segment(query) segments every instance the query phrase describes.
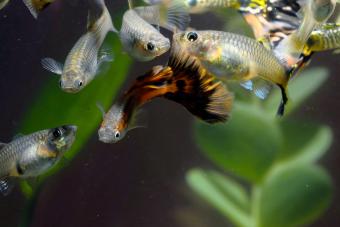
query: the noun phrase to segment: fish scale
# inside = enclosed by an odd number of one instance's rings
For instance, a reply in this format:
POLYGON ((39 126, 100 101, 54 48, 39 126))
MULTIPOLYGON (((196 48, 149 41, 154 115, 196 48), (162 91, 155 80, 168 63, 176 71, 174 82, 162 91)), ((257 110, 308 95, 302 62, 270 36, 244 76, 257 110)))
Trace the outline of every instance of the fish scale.
POLYGON ((0 178, 7 176, 9 172, 10 171, 15 167, 16 163, 16 161, 22 157, 23 155, 27 155, 27 151, 35 147, 33 146, 37 146, 37 143, 42 142, 45 136, 46 137, 48 132, 49 131, 45 130, 43 131, 37 132, 30 135, 21 137, 6 145, 0 151, 0 163, 1 161, 0 170, 0 178))

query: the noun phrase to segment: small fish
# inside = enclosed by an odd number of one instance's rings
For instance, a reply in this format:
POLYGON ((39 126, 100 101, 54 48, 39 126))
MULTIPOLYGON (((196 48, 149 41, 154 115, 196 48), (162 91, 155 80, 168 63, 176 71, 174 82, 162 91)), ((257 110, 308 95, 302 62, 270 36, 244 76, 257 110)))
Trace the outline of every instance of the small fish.
POLYGON ((327 23, 316 29, 312 32, 305 46, 304 54, 309 55, 311 51, 312 52, 318 52, 327 50, 338 49, 340 48, 340 24, 331 23, 327 23))
POLYGON ((302 20, 298 29, 281 42, 278 46, 275 51, 278 56, 285 58, 289 65, 293 65, 300 60, 300 56, 306 43, 314 29, 323 24, 328 20, 333 13, 336 5, 336 0, 311 0, 302 6, 303 16, 302 20))
POLYGON ((3 143, 0 144, 0 192, 5 195, 8 194, 11 187, 8 183, 12 178, 23 178, 36 177, 44 173, 56 164, 61 158, 66 151, 70 149, 75 139, 77 127, 72 125, 66 125, 60 127, 39 131, 32 134, 20 137, 7 144, 3 143))
POLYGON ((106 36, 109 31, 117 32, 112 23, 111 17, 103 0, 97 0, 98 4, 101 6, 99 16, 96 16, 97 10, 89 11, 89 15, 87 32, 83 35, 79 39, 71 50, 67 57, 64 65, 51 58, 45 58, 41 61, 43 68, 56 74, 61 75, 60 86, 63 91, 70 93, 77 93, 93 80, 97 73, 102 63, 112 61, 112 57, 105 52, 98 53, 106 36))
POLYGON ((172 52, 167 66, 155 66, 153 69, 142 76, 138 77, 133 85, 116 104, 114 104, 106 114, 102 108, 103 116, 103 121, 98 132, 99 140, 105 143, 114 143, 124 138, 127 132, 135 127, 134 121, 137 111, 141 106, 155 98, 160 97, 176 102, 184 106, 190 112, 197 117, 211 124, 220 122, 224 122, 228 120, 231 110, 233 102, 233 96, 227 89, 225 85, 220 82, 215 81, 215 78, 205 70, 201 68, 197 61, 193 58, 176 50, 172 52))
POLYGON ((268 93, 273 83, 280 87, 282 95, 282 100, 278 111, 278 115, 283 115, 284 107, 288 100, 286 93, 287 86, 289 79, 289 75, 286 68, 272 52, 255 40, 241 35, 226 32, 206 30, 208 31, 193 31, 181 32, 174 34, 173 42, 180 46, 189 54, 194 56, 199 59, 204 68, 214 75, 223 80, 228 80, 240 81, 243 86, 247 88, 251 88, 257 96, 263 99, 268 93))
POLYGON ((160 4, 159 5, 132 8, 124 12, 122 26, 119 35, 122 44, 125 51, 131 55, 131 56, 140 61, 149 61, 167 52, 170 48, 170 40, 162 35, 159 30, 152 25, 160 26, 172 31, 176 29, 183 30, 187 27, 190 21, 190 16, 179 4, 171 4, 168 6, 160 4))

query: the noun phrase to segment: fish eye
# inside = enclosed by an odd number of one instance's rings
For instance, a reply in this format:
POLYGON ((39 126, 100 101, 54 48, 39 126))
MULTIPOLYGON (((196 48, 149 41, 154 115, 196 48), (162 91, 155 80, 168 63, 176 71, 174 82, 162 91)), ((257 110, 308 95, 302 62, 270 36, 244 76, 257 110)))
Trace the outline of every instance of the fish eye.
POLYGON ((187 35, 187 39, 191 42, 193 42, 197 40, 198 38, 198 37, 197 33, 193 32, 189 32, 187 35))
POLYGON ((118 139, 120 138, 120 133, 118 132, 115 133, 115 138, 118 139))
POLYGON ((79 88, 83 86, 83 81, 79 80, 76 80, 75 83, 75 85, 79 88))
POLYGON ((152 43, 151 42, 147 43, 147 47, 146 45, 147 49, 147 50, 152 51, 155 49, 155 45, 152 43))
POLYGON ((54 128, 53 135, 55 138, 59 138, 62 134, 61 130, 57 128, 55 130, 54 128))
POLYGON ((188 5, 192 7, 196 6, 197 4, 197 0, 188 0, 188 5))

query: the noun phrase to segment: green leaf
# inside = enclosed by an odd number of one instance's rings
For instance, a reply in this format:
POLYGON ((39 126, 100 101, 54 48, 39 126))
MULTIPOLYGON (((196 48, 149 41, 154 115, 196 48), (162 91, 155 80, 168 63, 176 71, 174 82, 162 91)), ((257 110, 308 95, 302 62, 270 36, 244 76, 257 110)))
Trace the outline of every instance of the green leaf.
POLYGON ((297 166, 290 166, 290 168, 280 168, 278 171, 274 171, 263 184, 258 206, 257 226, 268 227, 276 226, 277 227, 302 226, 310 223, 317 219, 325 210, 329 205, 331 200, 332 188, 331 179, 325 171, 319 167, 314 165, 299 165, 297 166))
POLYGON ((252 105, 239 103, 235 103, 232 117, 228 123, 216 125, 209 125, 202 123, 196 124, 196 140, 203 153, 207 155, 212 161, 224 169, 253 182, 259 182, 271 166, 275 158, 277 153, 281 148, 281 134, 277 124, 274 118, 263 111, 257 105, 252 105))
POLYGON ((286 120, 280 123, 284 141, 282 150, 279 155, 278 160, 281 162, 309 163, 315 162, 328 150, 331 145, 332 141, 332 132, 330 128, 326 126, 320 125, 315 124, 311 122, 305 122, 289 120, 286 120))
POLYGON ((250 221, 249 216, 250 203, 249 198, 242 186, 228 177, 222 175, 215 171, 206 171, 199 169, 192 169, 187 175, 187 181, 190 187, 203 198, 207 200, 212 206, 218 210, 235 224, 241 226, 249 226, 250 221))
MULTIPOLYGON (((76 140, 71 149, 65 155, 68 160, 72 159, 86 144, 91 135, 93 134, 99 125, 102 117, 100 112, 96 106, 96 102, 101 102, 105 107, 109 107, 122 84, 128 71, 131 61, 126 55, 122 54, 120 42, 115 36, 110 34, 107 39, 109 45, 113 47, 115 56, 115 60, 111 64, 109 69, 105 75, 99 75, 83 90, 76 94, 68 94, 64 92, 59 88, 58 83, 59 78, 53 76, 46 72, 47 81, 45 86, 37 94, 36 98, 32 103, 21 124, 20 132, 29 133, 42 129, 49 128, 65 124, 74 124, 78 126, 76 140)), ((46 176, 58 170, 65 165, 66 162, 59 162, 54 169, 43 176, 39 177, 39 181, 43 180, 46 176)), ((24 191, 29 191, 26 186, 24 191)))
MULTIPOLYGON (((328 76, 328 70, 324 68, 313 68, 304 71, 301 75, 298 75, 289 82, 288 91, 289 99, 288 104, 286 110, 286 114, 287 114, 293 111, 303 102, 309 97, 317 90, 321 87, 326 80, 328 76)), ((281 100, 281 94, 279 89, 275 89, 275 92, 269 97, 265 103, 265 109, 272 114, 275 114, 281 100)))

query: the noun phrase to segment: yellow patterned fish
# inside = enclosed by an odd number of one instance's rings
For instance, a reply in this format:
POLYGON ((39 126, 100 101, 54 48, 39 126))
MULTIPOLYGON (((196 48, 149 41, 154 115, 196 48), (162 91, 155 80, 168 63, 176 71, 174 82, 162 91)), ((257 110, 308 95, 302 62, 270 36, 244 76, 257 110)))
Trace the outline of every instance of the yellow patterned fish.
POLYGON ((304 4, 302 9, 303 13, 303 18, 300 25, 298 29, 281 42, 279 44, 275 50, 276 55, 286 60, 288 65, 294 65, 300 60, 300 56, 303 51, 305 45, 310 36, 314 29, 321 25, 325 23, 333 13, 336 5, 336 0, 311 0, 304 4))
POLYGON ((20 137, 6 144, 4 143, 0 143, 0 192, 5 195, 9 193, 11 186, 8 181, 13 178, 24 178, 35 177, 44 173, 56 164, 67 150, 69 150, 75 139, 77 127, 72 125, 66 125, 55 128, 39 131, 32 134, 20 137))

